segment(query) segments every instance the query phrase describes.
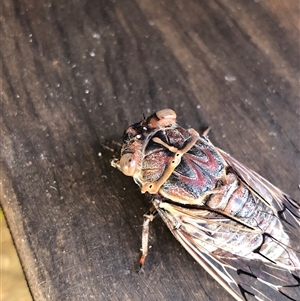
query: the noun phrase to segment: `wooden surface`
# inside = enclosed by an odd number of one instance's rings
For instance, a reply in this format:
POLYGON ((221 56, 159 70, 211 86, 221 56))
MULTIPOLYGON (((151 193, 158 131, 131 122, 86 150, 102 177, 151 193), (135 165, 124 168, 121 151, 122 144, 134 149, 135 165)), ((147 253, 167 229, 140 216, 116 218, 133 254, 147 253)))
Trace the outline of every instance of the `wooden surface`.
POLYGON ((188 1, 183 0, 91 1, 80 0, 58 1, 9 0, 2 2, 1 22, 2 94, 2 155, 1 166, 2 186, 1 203, 28 281, 34 300, 188 300, 233 300, 183 249, 159 219, 154 221, 151 230, 151 247, 144 276, 136 273, 140 253, 142 216, 150 206, 150 198, 141 194, 132 180, 110 167, 110 159, 117 153, 124 129, 130 124, 159 109, 170 107, 177 112, 181 124, 198 130, 209 125, 212 129, 209 137, 214 143, 257 171, 299 201, 299 15, 299 1, 236 0, 188 1))

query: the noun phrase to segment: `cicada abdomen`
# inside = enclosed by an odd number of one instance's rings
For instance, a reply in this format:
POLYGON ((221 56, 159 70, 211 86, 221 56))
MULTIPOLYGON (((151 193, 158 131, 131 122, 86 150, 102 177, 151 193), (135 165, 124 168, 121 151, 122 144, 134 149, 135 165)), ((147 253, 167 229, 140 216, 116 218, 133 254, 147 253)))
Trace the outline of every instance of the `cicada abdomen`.
POLYGON ((240 163, 223 151, 217 148, 204 136, 200 136, 195 130, 182 128, 176 122, 176 113, 172 110, 166 109, 157 112, 149 117, 129 127, 124 134, 120 160, 113 160, 112 165, 120 169, 125 175, 132 176, 135 182, 140 186, 142 193, 148 192, 153 195, 153 206, 145 217, 143 225, 141 267, 143 266, 148 250, 148 234, 149 224, 158 212, 173 234, 193 257, 237 300, 248 300, 252 297, 259 300, 300 300, 300 242, 300 205, 260 176, 240 163))

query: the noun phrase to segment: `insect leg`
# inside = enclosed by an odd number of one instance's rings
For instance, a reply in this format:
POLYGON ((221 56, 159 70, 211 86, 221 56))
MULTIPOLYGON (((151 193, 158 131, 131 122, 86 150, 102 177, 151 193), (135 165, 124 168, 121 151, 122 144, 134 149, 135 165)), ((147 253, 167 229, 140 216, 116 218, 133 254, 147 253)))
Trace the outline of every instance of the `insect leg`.
POLYGON ((143 272, 143 268, 147 254, 148 254, 148 249, 149 229, 149 225, 153 220, 157 214, 158 213, 155 207, 153 206, 145 215, 144 213, 144 218, 142 234, 142 246, 141 250, 142 254, 139 263, 140 271, 143 272))
POLYGON ((211 129, 209 126, 207 129, 203 130, 202 134, 200 135, 203 136, 207 137, 211 129))

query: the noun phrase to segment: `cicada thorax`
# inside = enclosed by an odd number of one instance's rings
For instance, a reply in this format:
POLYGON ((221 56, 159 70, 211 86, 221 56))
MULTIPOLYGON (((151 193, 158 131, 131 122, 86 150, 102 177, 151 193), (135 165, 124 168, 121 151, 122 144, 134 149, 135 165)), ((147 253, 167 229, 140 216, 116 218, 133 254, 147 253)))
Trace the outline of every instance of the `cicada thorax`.
POLYGON ((140 175, 140 179, 143 184, 142 190, 152 193, 158 193, 162 196, 176 202, 188 204, 196 204, 200 205, 206 193, 213 190, 221 182, 226 173, 224 160, 218 155, 214 147, 210 144, 206 138, 194 135, 187 130, 179 127, 170 130, 158 132, 149 143, 146 148, 140 175))

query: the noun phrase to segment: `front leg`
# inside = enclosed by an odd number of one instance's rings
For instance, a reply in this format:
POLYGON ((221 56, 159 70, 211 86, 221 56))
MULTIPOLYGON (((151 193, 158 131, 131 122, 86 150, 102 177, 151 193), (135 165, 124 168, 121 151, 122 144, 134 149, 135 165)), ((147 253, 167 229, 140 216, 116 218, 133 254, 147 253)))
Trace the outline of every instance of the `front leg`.
POLYGON ((142 234, 142 246, 141 250, 142 254, 139 262, 140 272, 144 272, 143 268, 147 254, 148 254, 148 250, 149 230, 149 225, 153 220, 157 214, 158 213, 155 207, 153 205, 150 210, 145 214, 144 215, 143 227, 142 234))

